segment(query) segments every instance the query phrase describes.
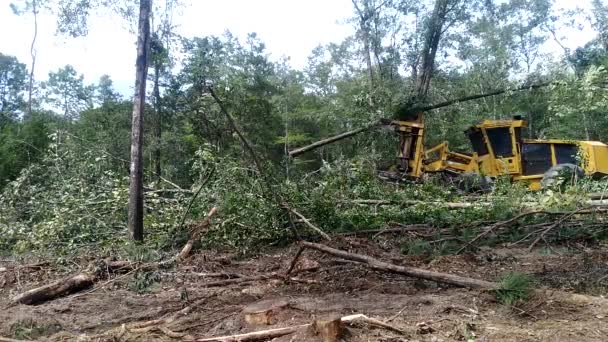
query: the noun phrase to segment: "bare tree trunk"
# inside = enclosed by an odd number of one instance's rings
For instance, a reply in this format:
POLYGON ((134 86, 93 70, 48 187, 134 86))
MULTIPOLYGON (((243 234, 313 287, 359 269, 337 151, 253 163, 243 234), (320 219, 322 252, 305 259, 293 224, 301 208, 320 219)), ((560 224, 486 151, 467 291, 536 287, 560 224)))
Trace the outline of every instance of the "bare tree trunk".
POLYGON ((588 120, 587 116, 583 110, 582 113, 583 123, 585 135, 586 140, 590 140, 591 138, 589 128, 588 120))
POLYGON ((161 99, 159 85, 160 71, 161 67, 160 62, 156 61, 154 68, 155 69, 154 82, 154 87, 153 91, 155 110, 156 119, 154 122, 154 138, 155 140, 153 156, 154 162, 155 174, 158 184, 162 176, 161 165, 161 149, 162 127, 162 114, 161 99))
POLYGON ((423 51, 422 54, 422 69, 417 80, 415 97, 416 95, 417 102, 422 102, 426 99, 434 69, 435 60, 441 38, 444 31, 444 27, 446 20, 446 16, 449 11, 449 5, 460 0, 436 0, 434 10, 426 31, 423 51))
POLYGON ((128 222, 129 234, 132 239, 136 241, 143 241, 143 218, 144 214, 143 197, 143 119, 145 103, 147 74, 148 68, 148 58, 150 43, 150 17, 152 0, 140 0, 140 2, 137 48, 135 89, 132 123, 131 152, 129 201, 128 214, 128 222))
POLYGON ((359 16, 360 25, 360 29, 364 45, 364 54, 368 75, 368 84, 369 98, 368 102, 370 106, 374 106, 373 96, 372 96, 374 89, 374 76, 372 60, 371 56, 371 52, 369 34, 369 11, 366 4, 364 10, 359 7, 356 0, 351 0, 359 16))
POLYGON ((32 98, 34 78, 34 74, 36 59, 36 54, 35 45, 37 37, 38 28, 37 21, 37 16, 38 12, 37 5, 37 0, 32 0, 32 11, 34 18, 34 33, 31 44, 30 51, 31 56, 32 60, 29 78, 28 95, 28 101, 27 118, 31 118, 32 112, 32 98))
MULTIPOLYGON (((373 107, 374 105, 373 97, 372 95, 374 91, 374 77, 373 68, 370 49, 369 37, 366 28, 362 27, 362 30, 364 30, 363 35, 365 54, 366 63, 368 72, 368 81, 369 101, 369 105, 373 107)), ((363 21, 362 24, 363 26, 363 21)))

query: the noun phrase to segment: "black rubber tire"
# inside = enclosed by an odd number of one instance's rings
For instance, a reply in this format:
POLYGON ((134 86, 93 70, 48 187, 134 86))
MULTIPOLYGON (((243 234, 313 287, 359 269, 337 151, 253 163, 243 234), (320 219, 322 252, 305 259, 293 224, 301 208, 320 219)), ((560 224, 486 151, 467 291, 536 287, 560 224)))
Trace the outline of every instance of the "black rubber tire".
POLYGON ((542 188, 545 189, 555 187, 560 187, 566 185, 575 183, 579 179, 583 178, 585 175, 584 170, 580 167, 576 165, 568 163, 559 164, 552 167, 544 173, 541 183, 542 188))
POLYGON ((488 193, 492 191, 494 183, 492 178, 480 174, 475 172, 467 172, 458 176, 456 184, 458 189, 466 193, 488 193))

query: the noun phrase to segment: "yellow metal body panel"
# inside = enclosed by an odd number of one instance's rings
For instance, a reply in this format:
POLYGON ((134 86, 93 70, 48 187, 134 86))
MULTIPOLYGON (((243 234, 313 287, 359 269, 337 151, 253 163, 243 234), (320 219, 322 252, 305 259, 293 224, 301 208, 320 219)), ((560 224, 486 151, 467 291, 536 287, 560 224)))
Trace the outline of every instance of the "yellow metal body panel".
POLYGON ((527 185, 528 189, 532 191, 538 191, 542 189, 541 181, 543 177, 542 173, 541 175, 523 176, 515 176, 513 177, 513 181, 521 182, 527 185))
POLYGON ((424 157, 424 122, 422 118, 415 121, 394 121, 390 123, 395 126, 395 131, 399 134, 400 140, 399 155, 400 163, 399 167, 410 177, 419 178, 424 174, 424 167, 423 163, 424 157))
POLYGON ((447 141, 442 143, 432 148, 425 151, 424 171, 429 172, 438 172, 446 170, 457 173, 472 172, 479 172, 476 154, 471 155, 450 151, 447 141))
POLYGON ((608 175, 608 145, 595 141, 579 141, 578 144, 580 147, 583 159, 582 167, 587 175, 596 176, 608 175))
POLYGON ((482 132, 484 143, 488 150, 488 154, 479 157, 479 169, 481 173, 487 176, 494 177, 505 175, 517 175, 522 173, 521 158, 521 147, 516 139, 515 129, 528 126, 524 120, 485 120, 473 127, 482 132), (492 128, 508 128, 509 130, 511 141, 512 156, 499 158, 494 151, 486 130, 492 128))

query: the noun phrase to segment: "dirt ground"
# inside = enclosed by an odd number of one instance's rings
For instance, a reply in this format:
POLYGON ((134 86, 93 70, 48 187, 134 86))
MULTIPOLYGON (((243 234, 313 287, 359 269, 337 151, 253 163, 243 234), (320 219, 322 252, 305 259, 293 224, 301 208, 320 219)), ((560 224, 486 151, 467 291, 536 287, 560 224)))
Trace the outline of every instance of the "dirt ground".
MULTIPOLYGON (((6 260, 0 262, 0 304, 0 335, 4 338, 59 341, 86 340, 113 341, 177 341, 190 337, 201 338, 310 323, 315 320, 361 313, 401 329, 400 333, 362 323, 348 324, 345 341, 608 341, 608 301, 602 297, 608 289, 608 249, 600 247, 565 250, 489 249, 472 254, 442 256, 434 258, 406 256, 400 253, 395 237, 388 236, 382 239, 340 238, 328 244, 333 247, 364 254, 390 262, 493 281, 512 271, 530 273, 537 282, 535 294, 527 301, 511 308, 499 304, 491 293, 452 287, 392 274, 371 271, 363 265, 344 261, 313 251, 305 251, 290 280, 275 278, 208 288, 207 283, 224 279, 208 273, 238 274, 249 277, 285 272, 297 250, 297 246, 272 249, 254 258, 242 259, 226 252, 208 251, 197 254, 175 269, 149 273, 134 280, 133 274, 122 275, 75 294, 36 306, 10 305, 10 298, 16 294, 66 276, 68 269, 61 271, 52 264, 25 268, 6 260), (242 311, 244 307, 262 300, 286 301, 289 305, 277 315, 271 325, 253 326, 245 322, 242 311), (132 324, 170 316, 185 308, 190 311, 160 329, 150 326, 137 329, 124 329, 132 324)), ((278 338, 274 341, 316 341, 310 330, 305 329, 298 333, 278 338)))

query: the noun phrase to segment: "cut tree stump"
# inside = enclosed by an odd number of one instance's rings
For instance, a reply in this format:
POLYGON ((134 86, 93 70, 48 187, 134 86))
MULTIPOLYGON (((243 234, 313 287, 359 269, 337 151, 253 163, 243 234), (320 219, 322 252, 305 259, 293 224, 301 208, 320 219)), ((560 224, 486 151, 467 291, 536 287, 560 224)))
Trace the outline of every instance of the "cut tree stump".
POLYGON ((277 320, 277 314, 284 310, 284 309, 288 307, 289 303, 285 301, 281 300, 263 300, 249 305, 243 309, 243 313, 245 318, 245 321, 250 324, 255 326, 260 325, 268 325, 275 324, 277 320))
POLYGON ((311 326, 311 329, 314 335, 320 337, 323 342, 338 342, 340 338, 344 332, 344 324, 339 316, 335 316, 322 319, 318 319, 313 322, 311 326))
MULTIPOLYGON (((262 341, 266 341, 275 338, 295 333, 304 329, 309 329, 315 324, 314 323, 305 324, 289 327, 264 330, 240 334, 206 338, 198 338, 194 340, 200 342, 227 342, 262 341)), ((354 314, 356 315, 345 316, 338 319, 343 323, 363 322, 375 326, 380 327, 403 334, 405 333, 400 329, 362 314, 354 314)))

